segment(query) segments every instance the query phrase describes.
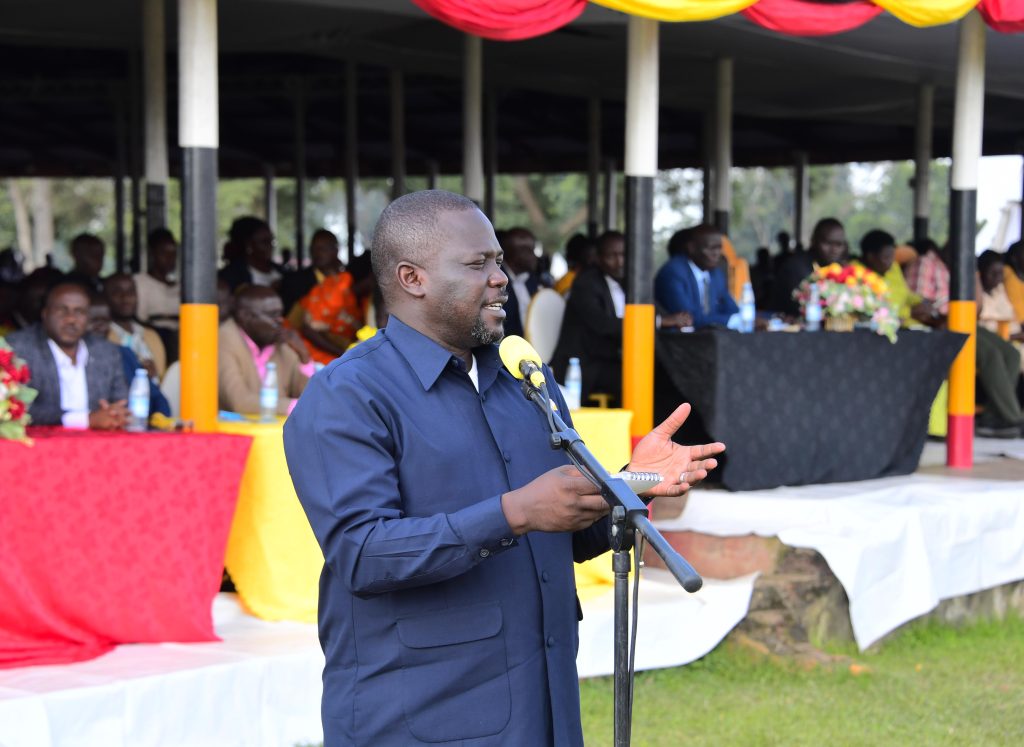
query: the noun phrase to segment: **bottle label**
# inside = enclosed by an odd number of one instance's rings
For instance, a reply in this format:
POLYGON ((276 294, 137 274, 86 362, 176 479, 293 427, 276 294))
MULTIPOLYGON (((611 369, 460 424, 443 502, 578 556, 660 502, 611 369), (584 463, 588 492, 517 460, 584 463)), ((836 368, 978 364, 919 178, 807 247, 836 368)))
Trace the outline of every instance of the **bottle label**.
POLYGON ((276 409, 278 401, 278 392, 276 388, 263 387, 260 391, 260 403, 261 409, 276 409))

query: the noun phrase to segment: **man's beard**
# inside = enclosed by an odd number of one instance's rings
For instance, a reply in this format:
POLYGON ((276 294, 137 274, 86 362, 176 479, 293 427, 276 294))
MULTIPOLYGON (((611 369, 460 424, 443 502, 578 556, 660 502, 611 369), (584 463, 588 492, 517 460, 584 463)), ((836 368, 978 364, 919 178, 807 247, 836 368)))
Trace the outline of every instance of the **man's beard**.
POLYGON ((470 333, 472 340, 478 345, 489 345, 499 342, 504 336, 503 328, 495 330, 487 328, 484 324, 482 319, 479 315, 475 321, 470 333))

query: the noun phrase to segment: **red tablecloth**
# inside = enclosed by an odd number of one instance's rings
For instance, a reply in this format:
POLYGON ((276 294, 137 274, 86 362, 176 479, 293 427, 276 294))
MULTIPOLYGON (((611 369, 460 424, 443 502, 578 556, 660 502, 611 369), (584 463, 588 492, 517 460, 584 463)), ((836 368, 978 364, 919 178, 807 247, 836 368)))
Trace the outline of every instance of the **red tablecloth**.
POLYGON ((221 434, 104 433, 40 428, 30 430, 34 446, 0 440, 0 668, 77 661, 99 656, 121 642, 215 641, 210 606, 220 584, 226 542, 251 439, 221 434))

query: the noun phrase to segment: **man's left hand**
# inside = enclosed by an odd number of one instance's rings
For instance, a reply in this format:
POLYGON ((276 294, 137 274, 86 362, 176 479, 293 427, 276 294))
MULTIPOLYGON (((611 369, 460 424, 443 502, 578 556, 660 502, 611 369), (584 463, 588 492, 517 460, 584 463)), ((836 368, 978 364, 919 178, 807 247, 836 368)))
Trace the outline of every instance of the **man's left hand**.
POLYGON ((725 450, 725 445, 718 442, 702 445, 688 446, 674 443, 671 438, 687 419, 691 411, 691 406, 684 402, 666 420, 656 427, 639 442, 633 452, 628 471, 655 472, 662 475, 663 481, 644 495, 651 496, 679 496, 707 477, 707 473, 718 465, 714 457, 725 450))

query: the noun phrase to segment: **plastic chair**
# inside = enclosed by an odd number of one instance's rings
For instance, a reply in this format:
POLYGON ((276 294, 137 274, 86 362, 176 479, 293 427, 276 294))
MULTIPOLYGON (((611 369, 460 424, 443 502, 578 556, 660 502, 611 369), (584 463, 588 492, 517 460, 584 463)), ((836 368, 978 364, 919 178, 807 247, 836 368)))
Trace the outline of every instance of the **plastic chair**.
POLYGON ((527 310, 524 332, 526 338, 537 351, 544 362, 550 362, 557 344, 567 301, 553 289, 542 288, 533 296, 527 310))
POLYGON ((175 361, 168 367, 160 384, 160 389, 166 398, 170 406, 171 413, 171 417, 176 419, 180 417, 181 383, 181 374, 180 361, 175 361))

